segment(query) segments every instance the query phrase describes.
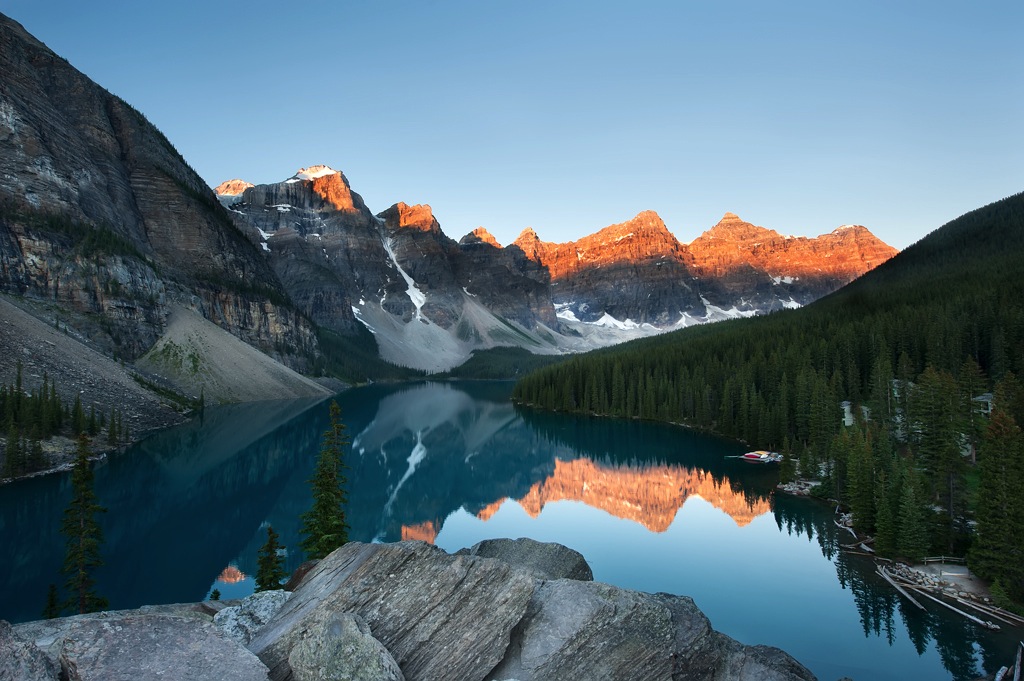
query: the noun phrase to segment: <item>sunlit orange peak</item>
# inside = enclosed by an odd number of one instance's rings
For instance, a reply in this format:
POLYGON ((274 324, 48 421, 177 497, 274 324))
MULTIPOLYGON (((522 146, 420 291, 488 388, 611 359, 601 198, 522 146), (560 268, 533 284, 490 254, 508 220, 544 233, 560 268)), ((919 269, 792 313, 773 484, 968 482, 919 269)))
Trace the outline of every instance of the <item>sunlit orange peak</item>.
POLYGON ((236 196, 242 194, 245 190, 255 185, 240 179, 233 179, 220 183, 214 190, 215 193, 222 196, 236 196))

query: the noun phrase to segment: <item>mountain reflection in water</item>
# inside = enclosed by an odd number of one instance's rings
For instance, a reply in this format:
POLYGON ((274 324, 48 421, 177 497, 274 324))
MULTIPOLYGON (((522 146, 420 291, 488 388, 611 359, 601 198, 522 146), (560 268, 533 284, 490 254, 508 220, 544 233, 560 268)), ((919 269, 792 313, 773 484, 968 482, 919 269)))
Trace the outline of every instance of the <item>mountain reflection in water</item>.
MULTIPOLYGON (((746 643, 780 646, 823 678, 973 678, 1008 662, 1023 631, 986 632, 951 613, 910 610, 874 572, 872 561, 842 552, 830 506, 774 494, 778 469, 725 458, 745 451, 743 444, 666 425, 535 412, 516 408, 509 402, 510 382, 424 383, 359 388, 337 395, 352 446, 346 454, 350 539, 361 541, 425 540, 452 551, 491 537, 525 537, 565 544, 585 554, 597 580, 651 592, 663 591, 691 596, 718 629, 746 643)), ((287 548, 286 570, 300 565, 300 515, 310 507, 309 482, 328 420, 327 402, 295 401, 208 408, 202 419, 156 435, 96 466, 96 496, 109 511, 100 518, 105 534, 98 588, 114 608, 199 600, 216 587, 226 599, 251 592, 258 551, 271 524, 287 548)), ((39 618, 50 582, 60 584, 65 541, 58 531, 70 494, 69 475, 61 473, 0 486, 0 619, 20 621, 39 618)))
POLYGON ((664 532, 690 497, 700 497, 731 516, 739 527, 770 511, 770 485, 735 486, 724 472, 727 463, 717 449, 735 444, 674 429, 653 434, 650 424, 619 422, 596 438, 579 439, 583 430, 604 430, 599 419, 568 418, 573 427, 566 431, 567 418, 518 411, 506 400, 494 402, 469 394, 475 386, 426 383, 385 396, 370 423, 353 437, 350 467, 361 484, 351 486, 353 511, 349 519, 355 534, 383 541, 414 538, 433 542, 451 513, 464 509, 485 521, 508 499, 514 499, 535 519, 547 503, 572 500, 635 522, 654 532, 664 532), (716 450, 704 462, 708 468, 692 468, 677 462, 682 453, 699 453, 700 448, 716 450))

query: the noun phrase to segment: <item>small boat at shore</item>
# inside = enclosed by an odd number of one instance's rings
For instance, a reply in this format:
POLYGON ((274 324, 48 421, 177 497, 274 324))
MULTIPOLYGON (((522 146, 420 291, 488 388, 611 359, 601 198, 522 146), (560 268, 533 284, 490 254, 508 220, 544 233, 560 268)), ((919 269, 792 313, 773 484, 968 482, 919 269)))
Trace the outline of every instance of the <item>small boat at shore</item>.
POLYGON ((748 462, 761 464, 776 463, 783 461, 783 456, 776 452, 771 452, 764 450, 756 450, 734 457, 748 462))

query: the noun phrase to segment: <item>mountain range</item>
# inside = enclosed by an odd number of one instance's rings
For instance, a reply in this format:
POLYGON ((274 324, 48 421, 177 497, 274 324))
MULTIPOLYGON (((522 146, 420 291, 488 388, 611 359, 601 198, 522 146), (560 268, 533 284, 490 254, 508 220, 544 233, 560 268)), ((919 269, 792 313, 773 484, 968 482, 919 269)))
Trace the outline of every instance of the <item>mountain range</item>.
POLYGON ((323 371, 323 357, 364 350, 391 363, 433 373, 455 367, 480 350, 510 345, 549 355, 583 351, 686 326, 807 305, 884 261, 896 253, 861 226, 846 226, 814 239, 784 236, 729 215, 688 245, 678 242, 656 213, 648 211, 571 243, 546 243, 530 228, 504 248, 482 227, 457 241, 447 236, 429 206, 400 203, 374 214, 342 173, 324 165, 307 167, 282 182, 256 185, 234 179, 211 190, 165 137, 134 108, 89 79, 7 17, 0 15, 0 224, 0 290, 41 319, 83 341, 88 350, 115 357, 184 392, 228 401, 235 392, 227 376, 206 380, 203 334, 225 331, 300 374, 323 371))
POLYGON ((777 232, 747 223, 730 213, 689 245, 679 242, 654 211, 645 211, 630 220, 569 243, 546 243, 529 227, 505 248, 483 227, 455 241, 444 234, 430 206, 399 203, 373 215, 342 173, 322 164, 301 169, 283 182, 255 185, 234 178, 214 189, 238 226, 265 254, 292 300, 319 326, 346 335, 359 323, 374 333, 382 357, 394 363, 437 372, 462 363, 477 349, 513 345, 544 354, 581 351, 681 327, 802 306, 842 286, 896 253, 862 226, 845 226, 813 239, 781 236, 777 232))

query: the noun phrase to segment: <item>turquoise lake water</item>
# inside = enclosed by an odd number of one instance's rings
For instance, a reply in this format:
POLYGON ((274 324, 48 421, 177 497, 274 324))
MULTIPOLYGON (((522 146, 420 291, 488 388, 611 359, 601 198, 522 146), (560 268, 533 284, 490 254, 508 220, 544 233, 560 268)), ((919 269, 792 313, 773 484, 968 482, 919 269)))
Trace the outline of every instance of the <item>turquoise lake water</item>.
MULTIPOLYGON (((781 646, 826 681, 848 675, 858 681, 897 679, 970 679, 1009 663, 1022 630, 989 632, 937 607, 913 612, 874 572, 872 561, 842 552, 830 508, 817 502, 774 494, 778 469, 725 458, 745 451, 739 443, 660 424, 559 415, 516 409, 509 401, 511 382, 423 383, 358 388, 337 396, 352 445, 347 457, 350 539, 361 541, 427 540, 451 552, 490 537, 526 537, 562 543, 582 552, 598 580, 633 589, 691 595, 717 629, 745 643, 781 646)), ((328 420, 327 402, 289 401, 209 408, 200 420, 157 434, 96 467, 96 488, 100 503, 110 509, 103 517, 105 566, 98 571, 99 589, 114 608, 201 600, 216 587, 225 599, 251 594, 257 554, 269 522, 289 549, 288 570, 301 563, 298 516, 310 506, 308 482, 328 420)), ((70 494, 69 475, 51 475, 0 486, 0 618, 16 622, 39 618, 50 582, 60 583, 64 543, 58 527, 70 494)))

